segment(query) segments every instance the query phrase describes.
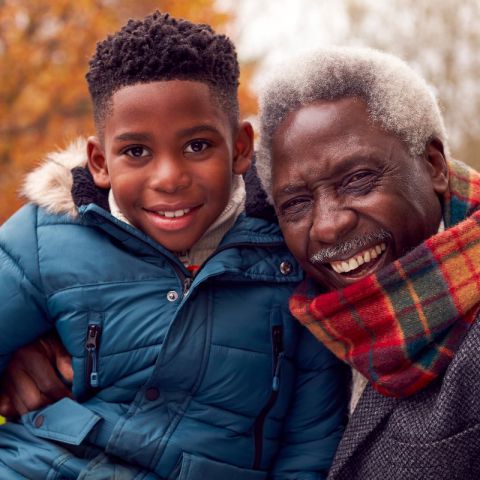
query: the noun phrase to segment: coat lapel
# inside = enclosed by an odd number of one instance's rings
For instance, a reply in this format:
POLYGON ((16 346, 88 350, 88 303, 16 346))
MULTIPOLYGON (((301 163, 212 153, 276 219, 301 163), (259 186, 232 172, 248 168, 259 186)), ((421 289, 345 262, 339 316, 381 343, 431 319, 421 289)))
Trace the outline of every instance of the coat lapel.
POLYGON ((390 413, 397 404, 399 400, 394 398, 385 397, 376 392, 370 384, 367 384, 354 412, 351 417, 336 453, 328 478, 330 480, 336 479, 350 459, 355 461, 354 456, 355 452, 362 448, 368 441, 371 433, 387 421, 390 413))

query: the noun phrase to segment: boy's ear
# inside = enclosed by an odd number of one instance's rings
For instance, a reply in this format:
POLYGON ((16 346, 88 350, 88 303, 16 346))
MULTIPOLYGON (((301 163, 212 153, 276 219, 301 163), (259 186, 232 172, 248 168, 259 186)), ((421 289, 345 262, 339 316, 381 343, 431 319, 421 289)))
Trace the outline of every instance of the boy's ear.
POLYGON ((89 137, 87 141, 87 149, 88 167, 93 177, 95 185, 100 188, 106 189, 110 188, 110 180, 104 150, 101 143, 97 137, 89 137))
POLYGON ((238 174, 244 174, 251 165, 253 153, 254 137, 253 126, 248 122, 243 122, 239 125, 239 129, 235 140, 234 149, 234 154, 232 168, 233 173, 238 174))

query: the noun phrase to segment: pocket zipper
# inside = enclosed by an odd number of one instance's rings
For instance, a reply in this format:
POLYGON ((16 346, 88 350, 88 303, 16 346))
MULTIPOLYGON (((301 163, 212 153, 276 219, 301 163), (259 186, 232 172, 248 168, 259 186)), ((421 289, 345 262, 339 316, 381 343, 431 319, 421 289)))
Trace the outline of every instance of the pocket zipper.
POLYGON ((85 347, 87 351, 87 364, 86 373, 87 385, 93 388, 98 388, 99 384, 98 375, 98 350, 101 333, 101 327, 96 324, 92 324, 88 326, 87 337, 85 347))
POLYGON ((260 470, 263 451, 263 431, 266 418, 276 401, 278 395, 280 384, 280 371, 281 359, 284 355, 283 346, 283 327, 278 325, 272 327, 273 364, 273 373, 271 393, 267 401, 255 421, 253 430, 254 434, 254 453, 253 470, 260 470))

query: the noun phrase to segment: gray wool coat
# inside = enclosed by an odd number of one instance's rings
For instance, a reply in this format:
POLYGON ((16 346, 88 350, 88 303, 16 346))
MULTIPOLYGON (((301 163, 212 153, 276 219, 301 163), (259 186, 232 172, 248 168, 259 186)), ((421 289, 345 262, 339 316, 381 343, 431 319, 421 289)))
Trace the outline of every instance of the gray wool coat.
POLYGON ((477 322, 473 325, 451 363, 444 377, 421 392, 406 399, 394 399, 381 396, 368 384, 352 416, 338 449, 327 480, 476 480, 480 479, 480 323, 477 316, 477 322))

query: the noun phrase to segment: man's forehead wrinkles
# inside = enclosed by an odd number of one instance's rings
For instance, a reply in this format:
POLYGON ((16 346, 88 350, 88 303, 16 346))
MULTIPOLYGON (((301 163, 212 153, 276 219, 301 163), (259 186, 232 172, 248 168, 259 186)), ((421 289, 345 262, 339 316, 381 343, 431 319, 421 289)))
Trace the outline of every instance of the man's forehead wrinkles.
MULTIPOLYGON (((335 163, 331 170, 335 174, 339 174, 347 172, 360 166, 372 166, 377 165, 386 159, 385 155, 375 150, 368 150, 370 151, 356 152, 346 157, 335 163)), ((393 152, 389 150, 387 158, 390 158, 393 154, 393 152)))
POLYGON ((342 176, 359 167, 377 167, 384 164, 386 160, 390 160, 395 153, 392 147, 388 152, 380 152, 375 149, 371 149, 355 152, 343 158, 331 158, 323 160, 319 160, 313 168, 311 164, 305 173, 310 181, 319 182, 325 182, 331 180, 332 178, 342 176))
POLYGON ((279 188, 278 191, 281 194, 288 194, 286 195, 298 193, 303 191, 306 189, 306 185, 304 183, 300 184, 288 184, 279 188))

